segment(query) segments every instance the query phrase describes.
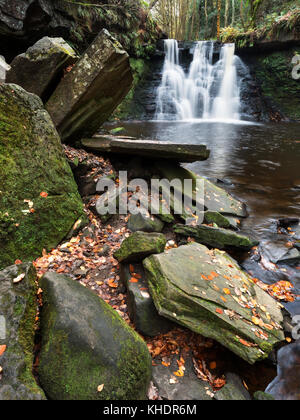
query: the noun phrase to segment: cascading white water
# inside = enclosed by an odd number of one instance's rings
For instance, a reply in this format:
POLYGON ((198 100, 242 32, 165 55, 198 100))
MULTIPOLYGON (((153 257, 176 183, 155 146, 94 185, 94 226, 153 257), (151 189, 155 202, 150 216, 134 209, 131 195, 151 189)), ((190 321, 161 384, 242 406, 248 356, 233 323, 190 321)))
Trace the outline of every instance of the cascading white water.
POLYGON ((171 39, 165 41, 165 50, 166 54, 162 76, 162 81, 157 93, 157 99, 156 120, 186 120, 205 119, 240 120, 240 81, 237 72, 237 65, 244 66, 239 58, 234 55, 235 51, 235 44, 226 44, 222 47, 219 60, 214 64, 213 61, 214 43, 210 41, 200 41, 196 43, 193 55, 193 59, 187 74, 179 63, 179 50, 177 41, 171 39))

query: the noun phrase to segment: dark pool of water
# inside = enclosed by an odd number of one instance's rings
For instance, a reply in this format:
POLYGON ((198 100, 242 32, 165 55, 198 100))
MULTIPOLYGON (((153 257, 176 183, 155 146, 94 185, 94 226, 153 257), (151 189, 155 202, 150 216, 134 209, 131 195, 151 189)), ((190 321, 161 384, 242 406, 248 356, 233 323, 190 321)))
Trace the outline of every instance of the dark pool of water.
POLYGON ((212 178, 224 179, 233 183, 233 185, 225 187, 239 198, 247 203, 250 211, 250 216, 244 223, 244 229, 254 229, 258 236, 266 238, 270 227, 277 218, 283 216, 300 216, 300 124, 295 123, 260 125, 245 125, 217 123, 143 122, 129 122, 116 125, 126 128, 124 134, 135 137, 195 144, 206 144, 211 151, 211 157, 206 161, 187 165, 187 167, 199 174, 212 178))
MULTIPOLYGON (((140 138, 196 144, 206 144, 211 151, 211 157, 206 161, 186 165, 186 167, 201 175, 226 181, 225 188, 232 194, 247 204, 250 215, 243 223, 242 230, 246 233, 256 236, 262 243, 269 241, 277 242, 278 238, 276 221, 280 217, 300 217, 300 123, 278 123, 264 125, 230 124, 215 122, 130 122, 122 123, 118 122, 106 128, 121 126, 125 128, 122 134, 140 138)), ((300 275, 299 270, 292 275, 300 286, 300 275)))

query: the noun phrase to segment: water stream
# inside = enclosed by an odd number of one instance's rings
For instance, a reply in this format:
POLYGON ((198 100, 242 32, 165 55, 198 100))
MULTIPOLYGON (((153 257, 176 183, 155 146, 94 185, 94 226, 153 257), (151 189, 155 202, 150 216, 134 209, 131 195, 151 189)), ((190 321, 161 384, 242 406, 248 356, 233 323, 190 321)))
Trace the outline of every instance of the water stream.
MULTIPOLYGON (((180 66, 180 55, 177 42, 173 40, 166 40, 166 56, 162 72, 162 81, 157 93, 157 109, 155 121, 121 122, 125 130, 122 134, 138 138, 143 138, 180 143, 205 144, 211 151, 211 156, 207 161, 186 165, 191 170, 210 179, 247 204, 250 216, 241 223, 242 233, 255 237, 260 240, 262 252, 274 252, 285 247, 290 240, 289 235, 278 235, 277 222, 280 217, 300 217, 300 123, 275 123, 261 124, 245 121, 240 112, 240 90, 244 75, 248 70, 241 60, 234 55, 234 45, 228 44, 221 49, 220 56, 216 60, 212 42, 196 42, 192 61, 188 69, 180 66)), ((291 280, 300 296, 300 267, 287 265, 275 270, 267 268, 248 257, 243 262, 244 268, 254 276, 270 284, 280 280, 291 280)), ((300 314, 300 297, 297 301, 289 306, 291 313, 300 314)), ((108 128, 120 126, 119 122, 108 125, 108 128)))
POLYGON ((180 53, 177 40, 165 40, 165 60, 162 73, 162 81, 157 93, 157 99, 156 120, 174 120, 181 121, 202 119, 231 121, 240 120, 240 85, 244 75, 248 72, 247 68, 235 53, 235 44, 225 44, 221 49, 218 60, 214 61, 214 43, 210 41, 195 42, 192 61, 186 73, 180 59, 180 53))

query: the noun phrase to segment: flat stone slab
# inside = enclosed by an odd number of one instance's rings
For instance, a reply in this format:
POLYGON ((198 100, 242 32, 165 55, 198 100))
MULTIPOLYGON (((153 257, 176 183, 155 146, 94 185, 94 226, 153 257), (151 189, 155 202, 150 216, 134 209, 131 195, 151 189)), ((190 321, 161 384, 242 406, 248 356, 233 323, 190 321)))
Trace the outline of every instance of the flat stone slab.
POLYGON ((191 162, 207 160, 209 158, 210 152, 205 145, 180 144, 153 140, 135 140, 118 137, 108 136, 96 136, 90 139, 83 139, 82 144, 84 147, 95 152, 131 155, 136 155, 144 157, 159 159, 167 159, 179 162, 191 162))
MULTIPOLYGON (((246 205, 233 197, 223 189, 217 186, 205 178, 198 175, 193 172, 173 163, 166 162, 164 165, 155 164, 158 171, 161 175, 171 182, 176 179, 181 181, 183 186, 185 180, 191 180, 193 185, 193 193, 191 198, 195 200, 197 199, 197 192, 199 197, 203 197, 203 202, 196 202, 198 208, 204 207, 203 210, 207 210, 219 213, 226 216, 232 216, 244 218, 248 216, 246 205)), ((185 196, 190 197, 190 191, 184 188, 183 191, 185 196)))
POLYGON ((268 357, 274 346, 284 340, 284 335, 282 327, 283 317, 279 304, 269 295, 255 284, 251 277, 241 270, 236 262, 224 252, 217 250, 211 250, 200 244, 194 243, 166 251, 162 254, 149 256, 143 263, 146 271, 149 289, 159 314, 168 318, 203 336, 214 339, 251 364, 268 357))

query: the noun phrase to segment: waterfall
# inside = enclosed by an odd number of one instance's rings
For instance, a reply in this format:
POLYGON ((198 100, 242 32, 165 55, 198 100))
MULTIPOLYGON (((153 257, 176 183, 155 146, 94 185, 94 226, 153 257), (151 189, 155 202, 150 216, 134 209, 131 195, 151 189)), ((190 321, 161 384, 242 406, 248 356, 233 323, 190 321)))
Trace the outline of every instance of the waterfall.
POLYGON ((193 53, 193 59, 187 73, 180 64, 179 56, 180 58, 178 41, 170 39, 165 41, 165 60, 163 68, 161 86, 158 88, 157 97, 156 120, 195 120, 197 119, 240 120, 240 87, 241 79, 238 75, 237 69, 238 67, 245 69, 245 67, 241 60, 235 55, 235 44, 225 44, 221 49, 219 59, 214 64, 214 43, 211 41, 200 41, 196 43, 193 53))

